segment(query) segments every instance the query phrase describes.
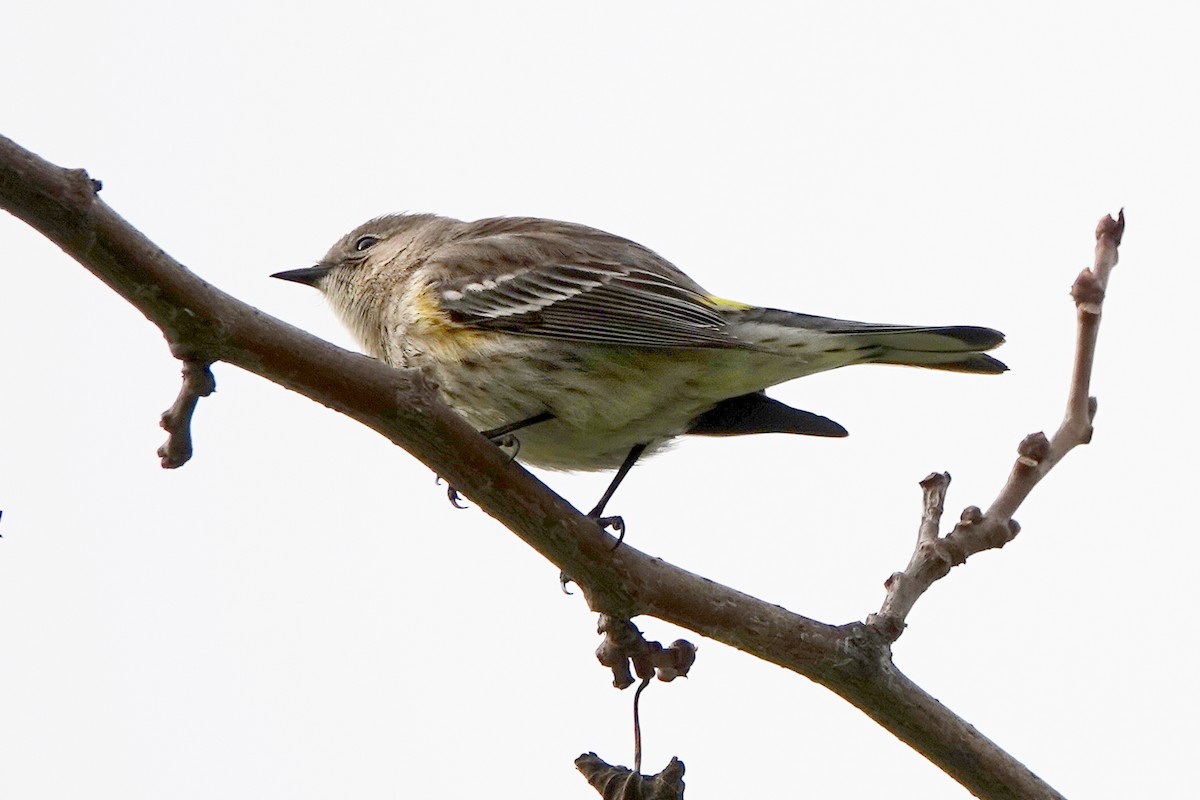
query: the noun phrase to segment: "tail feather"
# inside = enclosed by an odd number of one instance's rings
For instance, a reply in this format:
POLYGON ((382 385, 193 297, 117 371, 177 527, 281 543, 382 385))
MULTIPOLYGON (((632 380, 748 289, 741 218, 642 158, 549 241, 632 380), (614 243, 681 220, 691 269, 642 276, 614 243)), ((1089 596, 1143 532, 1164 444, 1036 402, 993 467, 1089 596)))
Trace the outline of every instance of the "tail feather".
POLYGON ((853 350, 859 355, 841 363, 869 362, 908 365, 941 370, 992 374, 1004 372, 1008 368, 1000 361, 982 353, 1004 343, 1004 335, 997 330, 976 326, 909 326, 858 322, 765 308, 753 308, 741 312, 738 317, 739 323, 757 328, 761 333, 755 337, 764 342, 775 340, 791 346, 811 344, 821 340, 837 342, 829 351, 853 350))
POLYGON ((971 373, 997 374, 1007 371, 1007 366, 1002 362, 979 351, 989 350, 1004 342, 1003 334, 995 330, 977 326, 911 327, 897 326, 879 327, 867 325, 835 332, 857 338, 862 335, 879 348, 879 355, 870 360, 875 362, 923 367, 933 369, 971 373))
POLYGON ((872 360, 876 363, 906 365, 946 371, 983 374, 998 374, 1008 371, 1007 365, 992 356, 976 352, 933 352, 889 349, 885 347, 879 357, 872 360))
POLYGON ((827 333, 852 336, 878 337, 881 344, 897 349, 905 349, 920 352, 977 352, 993 349, 1005 341, 1004 334, 991 328, 972 326, 947 326, 943 327, 876 325, 867 323, 849 323, 843 327, 833 327, 826 329, 827 333))

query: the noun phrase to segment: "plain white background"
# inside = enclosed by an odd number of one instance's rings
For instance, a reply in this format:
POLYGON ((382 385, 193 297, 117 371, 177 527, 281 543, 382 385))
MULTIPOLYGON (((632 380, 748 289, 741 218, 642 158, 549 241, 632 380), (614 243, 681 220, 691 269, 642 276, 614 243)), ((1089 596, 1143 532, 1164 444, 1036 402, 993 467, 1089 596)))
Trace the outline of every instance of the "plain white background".
MULTIPOLYGON (((312 263, 345 231, 376 214, 411 209, 468 218, 523 213, 585 222, 650 245, 722 297, 872 321, 987 324, 1006 331, 1007 376, 975 377, 882 367, 853 368, 784 385, 774 395, 847 425, 847 441, 775 437, 689 441, 636 469, 614 502, 638 548, 806 615, 840 624, 877 610, 886 576, 907 562, 920 511, 919 480, 934 469, 953 473, 948 516, 996 495, 1023 435, 1059 424, 1075 331, 1068 286, 1091 257, 1096 219, 1124 205, 1130 222, 1105 313, 1093 390, 1101 403, 1094 444, 1071 455, 1016 515, 1024 530, 1008 548, 976 557, 925 595, 895 649, 898 666, 1069 797, 1182 797, 1194 783, 1195 639, 1190 620, 1195 564, 1193 390, 1198 109, 1194 8, 1181 4, 965 4, 443 3, 20 3, 6 8, 0 66, 0 132, 60 165, 88 168, 115 209, 199 275, 261 309, 346 346, 354 346, 316 293, 266 276, 312 263)), ((629 764, 631 692, 618 693, 593 658, 594 620, 579 598, 560 595, 554 569, 477 509, 453 511, 429 470, 360 425, 252 375, 218 364, 218 392, 198 408, 195 459, 178 472, 158 468, 158 416, 178 392, 178 369, 157 329, 52 245, 10 216, 0 217, 0 797, 17 798, 595 797, 570 763, 582 751, 629 764)), ((687 763, 688 797, 966 797, 965 791, 840 699, 811 682, 704 639, 691 679, 649 689, 642 708, 648 772, 677 755, 687 763)), ((542 475, 577 507, 590 508, 609 475, 542 475)), ((667 642, 686 633, 643 618, 648 636, 667 642)))

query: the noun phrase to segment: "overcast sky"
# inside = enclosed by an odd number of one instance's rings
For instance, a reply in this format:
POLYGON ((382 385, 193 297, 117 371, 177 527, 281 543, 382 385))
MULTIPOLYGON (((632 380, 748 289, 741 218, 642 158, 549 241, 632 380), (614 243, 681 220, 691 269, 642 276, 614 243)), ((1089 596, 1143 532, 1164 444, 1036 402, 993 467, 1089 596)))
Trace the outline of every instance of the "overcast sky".
MULTIPOLYGON (((705 4, 701 3, 337 3, 333 4, 24 2, 5 8, 0 67, 0 132, 62 166, 88 168, 111 207, 203 278, 267 312, 350 348, 353 343, 316 292, 266 276, 310 264, 346 231, 374 215, 411 209, 457 216, 536 215, 588 223, 649 245, 720 296, 837 317, 902 323, 983 324, 1005 331, 1006 376, 970 376, 865 366, 795 381, 772 393, 848 427, 846 441, 774 436, 688 441, 636 468, 609 508, 627 519, 631 544, 708 577, 829 623, 860 620, 880 606, 883 579, 907 563, 920 514, 919 480, 935 469, 953 474, 947 518, 996 496, 1024 434, 1060 423, 1073 343, 1072 278, 1091 261, 1095 221, 1125 206, 1129 226, 1104 315, 1093 389, 1100 401, 1094 444, 1070 455, 1018 513, 1019 538, 956 569, 921 600, 894 652, 898 667, 1070 798, 1182 797, 1194 784, 1197 649, 1190 619, 1200 530, 1189 509, 1195 488, 1194 362, 1200 121, 1196 10, 1189 4, 1002 3, 705 4)), ((178 392, 178 369, 157 328, 22 222, 0 214, 0 790, 3 798, 595 797, 571 764, 582 751, 631 763, 630 701, 595 661, 595 615, 557 589, 557 570, 476 508, 454 511, 428 469, 368 430, 306 399, 224 364, 214 367, 219 392, 198 407, 195 460, 176 472, 158 468, 159 416, 178 392)), ((652 686, 642 699, 646 772, 682 758, 691 799, 763 796, 966 798, 965 790, 822 686, 703 639, 691 679, 652 686)), ((590 508, 610 476, 538 473, 578 508, 590 508)), ((638 620, 650 639, 692 635, 652 619, 638 620)))

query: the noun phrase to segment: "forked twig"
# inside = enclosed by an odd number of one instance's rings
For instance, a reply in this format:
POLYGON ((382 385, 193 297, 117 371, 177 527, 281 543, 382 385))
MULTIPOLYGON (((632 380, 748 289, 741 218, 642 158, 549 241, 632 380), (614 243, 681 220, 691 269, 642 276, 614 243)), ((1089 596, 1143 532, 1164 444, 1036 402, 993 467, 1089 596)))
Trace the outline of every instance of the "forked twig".
POLYGON ((891 642, 901 636, 907 616, 919 597, 936 581, 977 552, 1002 547, 1016 536, 1021 527, 1011 518, 1041 479, 1073 448, 1090 442, 1097 403, 1089 392, 1103 301, 1111 272, 1116 264, 1125 222, 1123 209, 1115 220, 1108 215, 1097 225, 1094 264, 1078 275, 1070 291, 1077 308, 1078 332, 1065 418, 1051 439, 1041 432, 1028 435, 1018 446, 1018 455, 1006 483, 985 513, 975 506, 966 508, 952 531, 942 537, 938 534, 950 474, 936 472, 922 481, 924 508, 915 550, 905 571, 892 574, 885 583, 887 594, 879 612, 868 617, 867 624, 891 642))

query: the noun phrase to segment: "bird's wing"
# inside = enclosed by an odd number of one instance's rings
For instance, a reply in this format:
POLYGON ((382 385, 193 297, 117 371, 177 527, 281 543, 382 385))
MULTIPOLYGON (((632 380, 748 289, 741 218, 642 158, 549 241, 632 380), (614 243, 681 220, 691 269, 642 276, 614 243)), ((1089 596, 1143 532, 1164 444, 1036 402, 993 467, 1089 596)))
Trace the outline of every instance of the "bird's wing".
POLYGON ((455 321, 473 327, 533 336, 640 347, 727 348, 743 346, 728 330, 716 301, 691 279, 655 253, 628 240, 583 226, 544 220, 510 218, 467 223, 461 234, 436 249, 425 262, 443 277, 433 287, 442 305, 455 321))

